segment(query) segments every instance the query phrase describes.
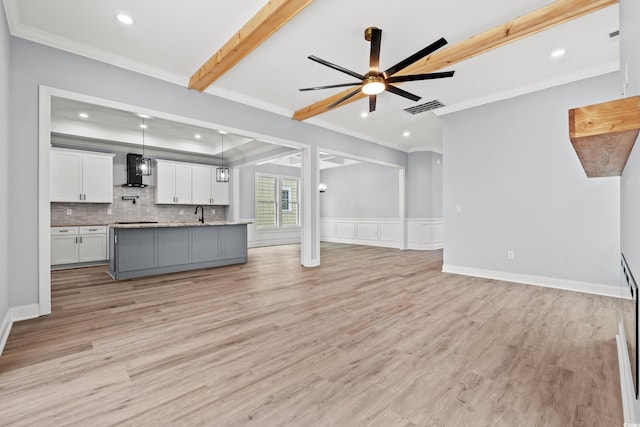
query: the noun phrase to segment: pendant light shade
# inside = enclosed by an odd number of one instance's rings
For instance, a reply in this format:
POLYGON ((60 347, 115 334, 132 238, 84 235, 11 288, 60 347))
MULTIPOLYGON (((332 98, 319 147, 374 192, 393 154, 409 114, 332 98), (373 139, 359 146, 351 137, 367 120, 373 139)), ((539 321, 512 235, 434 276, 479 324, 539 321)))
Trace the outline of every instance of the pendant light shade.
POLYGON ((144 117, 142 118, 142 123, 140 127, 142 128, 142 156, 137 158, 136 163, 136 175, 141 176, 151 176, 151 158, 145 158, 145 152, 144 154, 145 146, 145 132, 146 126, 144 117))
POLYGON ((224 167, 224 136, 225 132, 220 131, 221 137, 221 166, 216 169, 216 182, 229 182, 230 172, 228 167, 224 167))

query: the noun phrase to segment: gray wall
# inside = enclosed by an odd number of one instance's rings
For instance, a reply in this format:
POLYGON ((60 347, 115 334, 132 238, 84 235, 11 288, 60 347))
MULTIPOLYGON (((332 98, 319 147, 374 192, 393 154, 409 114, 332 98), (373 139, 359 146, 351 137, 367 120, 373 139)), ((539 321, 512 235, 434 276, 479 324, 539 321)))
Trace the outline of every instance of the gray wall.
POLYGON ((240 168, 240 179, 239 183, 240 191, 240 219, 255 219, 256 215, 255 206, 255 177, 256 173, 268 174, 284 176, 296 177, 300 178, 301 174, 301 169, 296 167, 284 166, 272 164, 263 164, 265 165, 249 166, 240 168))
POLYGON ((619 177, 587 179, 568 137, 568 109, 614 99, 619 93, 618 73, 585 80, 444 116, 444 222, 446 231, 444 242, 444 262, 448 265, 611 285, 618 285, 619 243, 619 177), (506 250, 515 250, 516 259, 510 261, 506 259, 506 250), (455 213, 455 205, 460 205, 461 213, 455 213))
POLYGON ((442 215, 442 155, 434 152, 415 152, 409 154, 408 158, 407 181, 406 186, 407 198, 407 218, 440 218, 442 215))
POLYGON ((11 307, 38 303, 37 257, 38 253, 38 187, 36 174, 23 173, 37 170, 38 148, 38 85, 44 85, 103 98, 231 127, 331 149, 402 165, 406 165, 406 153, 321 128, 313 125, 206 94, 190 91, 183 87, 62 51, 12 37, 10 53, 10 106, 13 118, 9 132, 9 156, 12 160, 8 167, 9 176, 21 176, 21 180, 8 191, 9 221, 23 226, 10 228, 8 234, 8 244, 12 249, 8 258, 9 298, 11 307))
MULTIPOLYGON (((640 281, 640 148, 637 140, 625 167, 621 179, 621 249, 636 279, 640 281)), ((622 0, 620 4, 621 10, 621 20, 620 24, 621 38, 621 88, 624 81, 624 74, 625 64, 629 63, 628 68, 629 83, 625 97, 636 96, 640 94, 640 53, 637 42, 640 38, 640 3, 636 0, 622 0)))
POLYGON ((320 218, 399 218, 398 169, 390 167, 366 163, 352 165, 322 170, 320 174, 320 182, 327 185, 327 192, 320 194, 320 218))
POLYGON ((8 261, 8 246, 9 242, 8 231, 8 186, 9 176, 8 169, 9 121, 9 101, 10 45, 10 38, 4 8, 0 5, 0 129, 0 324, 4 319, 9 308, 8 261))

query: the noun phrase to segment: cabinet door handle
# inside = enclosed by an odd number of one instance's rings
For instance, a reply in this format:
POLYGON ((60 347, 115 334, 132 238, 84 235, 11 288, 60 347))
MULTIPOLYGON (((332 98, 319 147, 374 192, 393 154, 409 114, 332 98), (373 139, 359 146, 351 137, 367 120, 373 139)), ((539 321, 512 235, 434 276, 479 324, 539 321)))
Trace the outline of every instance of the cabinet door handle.
POLYGON ((78 241, 78 237, 75 237, 75 242, 77 245, 78 241))
POLYGON ((82 241, 82 236, 80 236, 80 243, 82 243, 83 239, 82 241))
POLYGON ((57 232, 62 233, 66 233, 70 231, 68 230, 60 230, 57 232))
POLYGON ((86 200, 86 194, 84 194, 83 199, 84 200, 86 200))
POLYGON ((97 231, 97 229, 89 229, 89 231, 97 231))
POLYGON ((79 195, 79 200, 82 200, 82 194, 79 195))

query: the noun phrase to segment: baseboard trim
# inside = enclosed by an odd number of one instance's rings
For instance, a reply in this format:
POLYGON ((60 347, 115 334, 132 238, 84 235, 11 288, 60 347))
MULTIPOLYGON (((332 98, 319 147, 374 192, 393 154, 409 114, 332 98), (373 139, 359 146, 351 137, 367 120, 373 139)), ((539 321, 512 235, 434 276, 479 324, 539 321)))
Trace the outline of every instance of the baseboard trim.
POLYGON ((435 250, 442 249, 443 247, 443 243, 441 242, 437 242, 439 243, 427 244, 413 243, 409 243, 407 249, 412 250, 435 250))
POLYGON ((355 239, 332 237, 328 237, 324 236, 326 237, 321 237, 321 242, 338 243, 369 246, 391 248, 398 250, 399 242, 393 241, 368 240, 360 239, 355 239))
POLYGON ((6 314, 0 327, 0 356, 1 356, 9 336, 13 323, 18 321, 30 319, 39 317, 40 313, 40 309, 38 304, 31 304, 33 305, 28 305, 10 308, 6 314))
POLYGON ((6 314, 4 318, 0 327, 0 357, 2 353, 6 343, 12 326, 11 315, 11 310, 9 309, 6 314))
POLYGON ((616 339, 619 368, 621 392, 623 412, 623 418, 624 422, 631 425, 637 423, 636 411, 638 403, 635 397, 635 394, 628 352, 624 329, 622 322, 620 322, 616 339))
POLYGON ((617 298, 626 298, 621 295, 620 288, 617 286, 575 281, 539 276, 497 271, 479 269, 452 265, 443 265, 442 272, 483 278, 524 284, 592 294, 617 298))

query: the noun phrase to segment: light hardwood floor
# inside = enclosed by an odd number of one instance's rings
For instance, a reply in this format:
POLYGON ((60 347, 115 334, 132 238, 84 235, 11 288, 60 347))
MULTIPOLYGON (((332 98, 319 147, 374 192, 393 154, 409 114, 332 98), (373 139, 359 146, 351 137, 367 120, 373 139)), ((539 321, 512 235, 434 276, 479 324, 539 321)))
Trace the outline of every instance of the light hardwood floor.
POLYGON ((111 281, 103 266, 52 273, 52 316, 15 324, 0 362, 0 425, 33 426, 67 425, 90 426, 125 425, 156 426, 574 426, 623 426, 615 339, 616 299, 441 273, 442 251, 407 251, 323 243, 321 268, 300 268, 298 246, 251 249, 248 264, 126 281, 111 281))

